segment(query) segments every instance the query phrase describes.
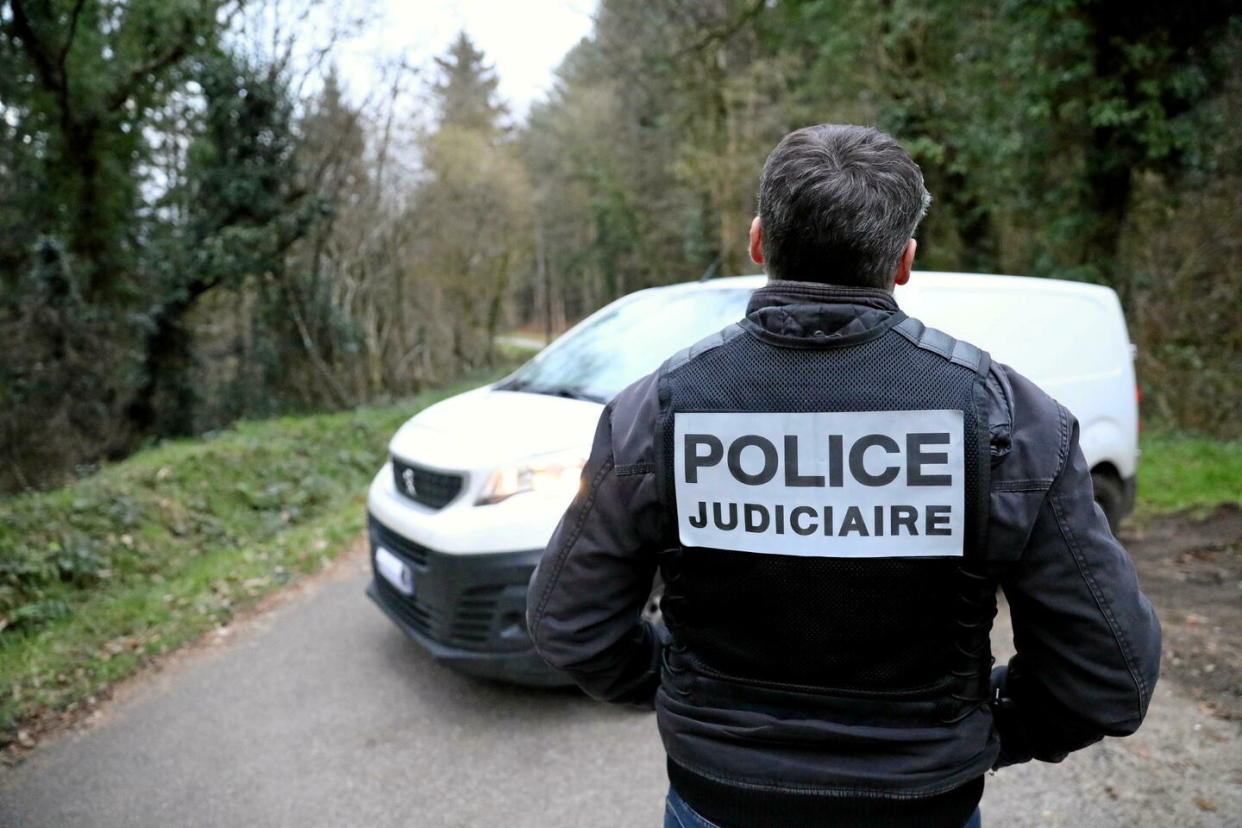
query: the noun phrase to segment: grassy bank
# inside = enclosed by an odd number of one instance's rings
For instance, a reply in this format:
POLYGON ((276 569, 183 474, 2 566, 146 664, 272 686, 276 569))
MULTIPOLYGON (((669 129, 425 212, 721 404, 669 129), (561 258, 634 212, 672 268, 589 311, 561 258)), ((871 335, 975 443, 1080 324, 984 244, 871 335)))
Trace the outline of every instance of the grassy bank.
POLYGON ((1222 440, 1175 431, 1155 430, 1144 433, 1140 442, 1142 453, 1139 468, 1137 514, 1142 518, 1185 509, 1202 514, 1221 503, 1242 501, 1242 440, 1222 440))
POLYGON ((138 669, 152 657, 173 649, 228 621, 235 613, 343 551, 363 527, 365 486, 383 460, 386 443, 399 424, 421 407, 490 379, 480 376, 389 406, 343 413, 247 422, 213 436, 167 444, 141 453, 60 490, 0 500, 0 745, 17 737, 16 724, 50 712, 68 710, 138 669))

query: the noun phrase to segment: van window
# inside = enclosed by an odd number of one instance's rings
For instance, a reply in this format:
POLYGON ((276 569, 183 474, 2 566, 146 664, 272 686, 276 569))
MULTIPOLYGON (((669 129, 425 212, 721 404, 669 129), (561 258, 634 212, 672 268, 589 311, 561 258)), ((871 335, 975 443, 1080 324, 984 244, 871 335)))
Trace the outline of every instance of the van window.
POLYGON ((614 302, 586 324, 559 339, 499 385, 498 389, 561 395, 606 402, 631 383, 656 369, 670 355, 742 318, 752 290, 743 288, 715 288, 670 291, 660 290, 639 293, 614 302))

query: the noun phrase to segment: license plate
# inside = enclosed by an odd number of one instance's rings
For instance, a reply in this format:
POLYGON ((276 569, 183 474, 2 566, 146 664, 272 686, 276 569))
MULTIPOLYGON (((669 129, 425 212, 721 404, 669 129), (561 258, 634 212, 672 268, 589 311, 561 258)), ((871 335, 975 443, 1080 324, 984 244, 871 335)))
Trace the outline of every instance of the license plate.
POLYGON ((402 594, 411 597, 414 593, 414 583, 413 574, 408 566, 399 558, 388 550, 382 547, 377 547, 375 554, 376 568, 380 575, 402 594))

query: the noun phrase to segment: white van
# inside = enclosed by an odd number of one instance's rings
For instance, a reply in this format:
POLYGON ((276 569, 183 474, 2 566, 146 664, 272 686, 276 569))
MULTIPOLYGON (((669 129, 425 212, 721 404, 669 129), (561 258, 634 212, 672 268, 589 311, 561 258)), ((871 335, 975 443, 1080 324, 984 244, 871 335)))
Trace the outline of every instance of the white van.
MULTIPOLYGON (((560 684, 565 680, 534 655, 524 627, 526 587, 531 573, 574 491, 603 405, 628 384, 656 368, 671 354, 742 317, 751 293, 765 282, 763 276, 728 278, 643 290, 622 298, 585 319, 504 380, 439 402, 407 420, 390 442, 390 459, 374 478, 368 496, 369 530, 374 576, 367 592, 399 627, 444 662, 468 672, 528 684, 560 684)), ((1137 456, 1137 404, 1132 351, 1117 295, 1106 287, 1065 281, 992 275, 917 272, 895 295, 903 311, 978 347, 1027 376, 1070 409, 1081 423, 1081 444, 1096 485, 1096 497, 1114 525, 1133 505, 1137 456)))

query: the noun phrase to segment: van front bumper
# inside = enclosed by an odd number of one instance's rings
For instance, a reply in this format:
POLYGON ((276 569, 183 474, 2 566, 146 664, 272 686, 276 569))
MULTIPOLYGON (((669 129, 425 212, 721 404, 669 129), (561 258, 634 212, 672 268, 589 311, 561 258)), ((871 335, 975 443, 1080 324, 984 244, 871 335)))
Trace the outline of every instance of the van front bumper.
POLYGON ((368 530, 373 577, 365 592, 399 628, 441 662, 464 673, 531 686, 561 686, 573 683, 566 675, 548 665, 535 653, 525 627, 526 589, 544 549, 471 555, 445 554, 413 542, 368 515, 368 530), (413 574, 414 594, 408 597, 400 592, 375 570, 375 551, 381 546, 402 560, 413 574))

